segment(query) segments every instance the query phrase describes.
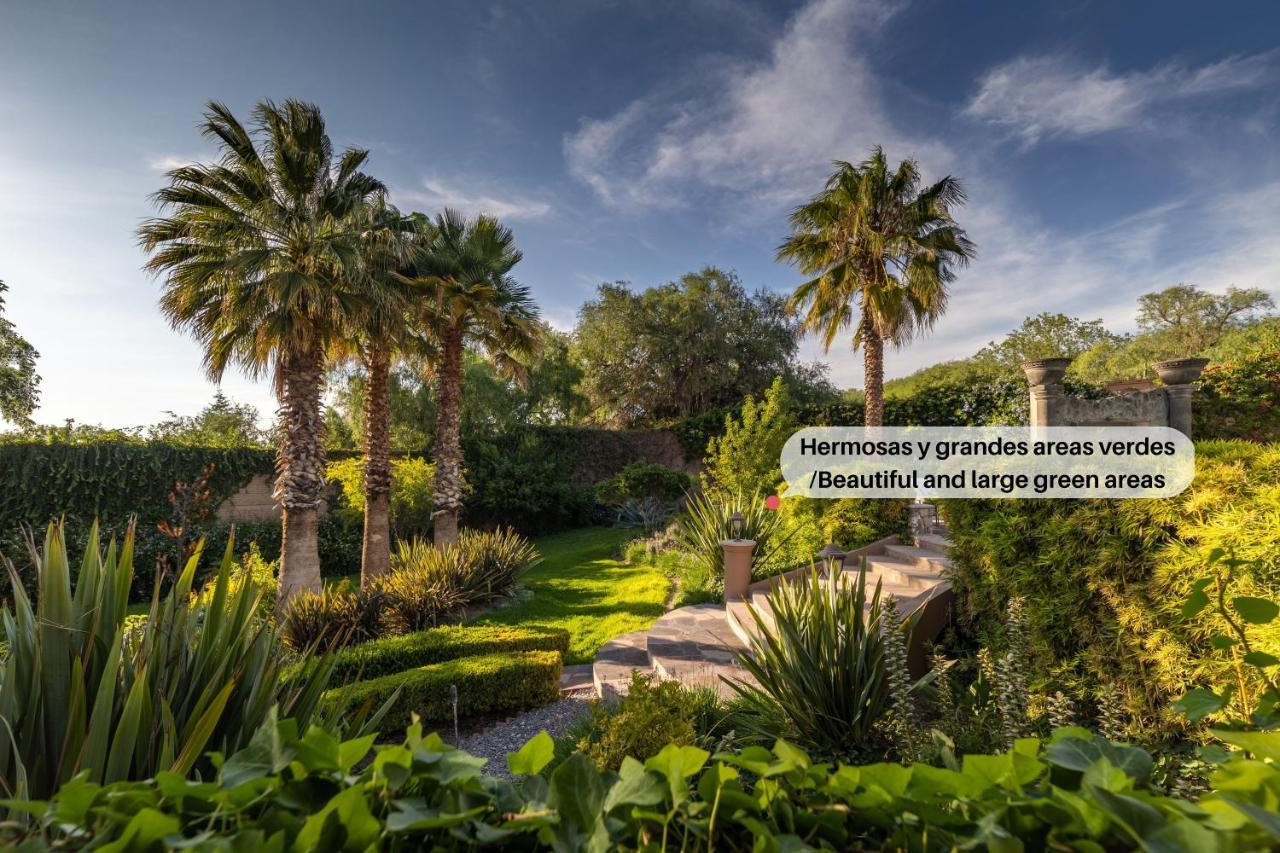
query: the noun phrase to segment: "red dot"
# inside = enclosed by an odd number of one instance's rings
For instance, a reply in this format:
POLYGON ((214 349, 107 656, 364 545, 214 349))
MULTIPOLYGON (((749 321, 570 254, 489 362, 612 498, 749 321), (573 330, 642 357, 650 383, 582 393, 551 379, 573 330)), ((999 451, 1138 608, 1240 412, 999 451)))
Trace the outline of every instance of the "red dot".
POLYGON ((776 495, 767 496, 765 503, 766 508, 773 510, 779 509, 780 503, 780 498, 776 495))

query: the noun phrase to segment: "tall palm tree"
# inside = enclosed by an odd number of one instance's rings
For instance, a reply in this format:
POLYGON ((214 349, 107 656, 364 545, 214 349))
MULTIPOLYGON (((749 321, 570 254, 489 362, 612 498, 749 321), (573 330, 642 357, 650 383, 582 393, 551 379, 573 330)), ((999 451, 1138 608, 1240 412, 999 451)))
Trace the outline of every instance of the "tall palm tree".
POLYGON ((872 427, 883 423, 883 349, 885 340, 900 345, 932 326, 945 310, 949 283, 974 254, 974 247, 952 218, 952 209, 964 203, 965 195, 959 181, 950 175, 921 190, 918 163, 908 158, 891 172, 882 149, 876 146, 869 158, 856 166, 839 160, 823 191, 791 214, 792 233, 780 246, 776 255, 812 278, 797 287, 787 305, 792 312, 804 311, 802 329, 820 334, 828 352, 837 335, 853 326, 853 349, 863 348, 865 371, 865 423, 872 427))
POLYGON ((416 341, 418 329, 415 298, 426 295, 394 275, 402 269, 413 228, 412 220, 401 216, 398 210, 379 199, 365 211, 366 227, 362 234, 367 270, 366 284, 371 295, 350 318, 350 332, 335 344, 333 356, 336 360, 357 362, 366 372, 363 406, 364 522, 361 558, 361 586, 390 570, 390 499, 392 480, 390 457, 390 370, 397 355, 416 341))
POLYGON ((434 541, 438 547, 456 542, 462 494, 462 454, 460 436, 461 387, 464 351, 469 345, 482 351, 502 374, 522 381, 526 374, 521 359, 534 355, 540 347, 541 331, 537 308, 527 288, 511 278, 510 272, 522 257, 509 230, 492 217, 481 215, 471 220, 448 209, 431 223, 422 219, 410 258, 412 269, 399 277, 430 292, 422 322, 431 331, 436 350, 432 363, 436 388, 434 512, 434 541))
POLYGON ((355 148, 334 156, 320 111, 315 105, 288 99, 280 104, 264 100, 253 109, 251 128, 246 128, 224 105, 210 102, 204 115, 203 134, 217 144, 221 153, 216 163, 183 166, 168 172, 169 185, 152 196, 162 215, 143 223, 138 231, 140 244, 150 256, 145 268, 163 278, 162 309, 174 327, 191 333, 203 346, 205 369, 214 380, 220 378, 231 364, 253 377, 272 374, 279 406, 276 496, 284 511, 279 603, 283 608, 296 592, 321 586, 317 539, 317 511, 325 481, 324 422, 322 396, 327 354, 370 297, 362 250, 366 207, 384 194, 383 184, 360 171, 369 153, 355 148))

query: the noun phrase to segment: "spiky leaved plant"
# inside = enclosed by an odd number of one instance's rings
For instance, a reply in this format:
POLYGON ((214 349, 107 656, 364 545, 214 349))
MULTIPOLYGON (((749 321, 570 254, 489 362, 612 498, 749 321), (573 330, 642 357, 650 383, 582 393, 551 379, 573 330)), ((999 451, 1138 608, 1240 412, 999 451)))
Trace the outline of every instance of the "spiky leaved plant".
POLYGON ((913 700, 911 695, 912 683, 908 665, 907 642, 903 629, 903 622, 895 596, 891 595, 881 601, 881 615, 880 626, 884 639, 886 673, 889 687, 890 709, 885 719, 900 759, 905 762, 913 762, 919 759, 921 743, 920 733, 913 700))
POLYGON ((1128 721, 1124 712, 1124 694, 1117 684, 1105 684, 1100 691, 1097 703, 1097 730, 1105 738, 1114 742, 1122 742, 1128 740, 1128 721))
POLYGON ((1054 729, 1073 726, 1077 724, 1077 716, 1074 702, 1065 694, 1059 690, 1047 699, 1046 708, 1049 725, 1054 729))
POLYGON ((825 756, 856 756, 865 753, 876 724, 890 704, 879 583, 868 600, 865 572, 858 572, 854 582, 843 572, 829 572, 826 578, 816 567, 798 580, 776 584, 771 592, 772 626, 752 607, 756 627, 749 650, 738 655, 738 661, 754 679, 755 684, 729 681, 747 713, 741 715, 742 734, 767 738, 786 736, 825 756))
POLYGON ((939 724, 944 733, 954 735, 953 729, 957 715, 957 708, 950 673, 952 662, 947 659, 935 649, 931 655, 930 671, 933 675, 933 684, 937 692, 936 710, 939 724))
POLYGON ((41 549, 31 543, 31 557, 38 583, 38 598, 33 602, 17 581, 14 565, 5 561, 13 583, 13 604, 0 612, 8 654, 0 663, 0 786, 8 796, 45 798, 70 777, 83 772, 95 783, 149 777, 161 771, 188 773, 208 750, 236 753, 275 710, 306 728, 327 683, 331 665, 322 659, 311 663, 302 677, 282 686, 279 676, 283 664, 276 633, 257 613, 262 591, 250 577, 232 585, 233 543, 229 541, 208 599, 190 595, 201 552, 198 548, 165 596, 155 591, 143 627, 126 628, 128 596, 133 573, 133 529, 118 547, 114 540, 102 550, 96 524, 91 528, 73 585, 62 525, 49 525, 41 549))

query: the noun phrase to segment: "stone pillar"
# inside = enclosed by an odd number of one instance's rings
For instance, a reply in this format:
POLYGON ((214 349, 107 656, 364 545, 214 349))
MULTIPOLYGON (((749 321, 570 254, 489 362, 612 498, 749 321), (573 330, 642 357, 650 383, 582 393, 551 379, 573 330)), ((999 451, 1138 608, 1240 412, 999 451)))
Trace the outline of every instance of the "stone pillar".
POLYGON ((1192 402, 1193 384, 1198 378, 1209 360, 1200 358, 1189 358, 1155 363, 1151 366, 1159 376, 1163 384, 1168 406, 1168 426, 1181 432, 1192 439, 1192 402))
POLYGON ((726 604, 731 601, 743 599, 751 582, 752 554, 756 542, 752 540, 735 540, 722 540, 724 571, 724 596, 726 604))
POLYGON ((1062 424, 1062 411, 1065 394, 1062 384, 1062 380, 1072 359, 1068 358, 1056 358, 1027 362, 1021 365, 1030 385, 1030 426, 1035 427, 1057 426, 1062 424))

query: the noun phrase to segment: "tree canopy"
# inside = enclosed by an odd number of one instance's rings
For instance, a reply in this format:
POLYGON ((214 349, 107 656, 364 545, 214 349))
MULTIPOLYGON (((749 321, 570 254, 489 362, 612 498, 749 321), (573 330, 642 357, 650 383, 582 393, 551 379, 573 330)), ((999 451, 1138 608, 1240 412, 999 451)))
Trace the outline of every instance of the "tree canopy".
POLYGON ((19 334, 14 326, 4 315, 4 294, 9 287, 0 280, 0 417, 20 426, 28 425, 38 404, 40 378, 36 372, 36 361, 39 355, 35 348, 19 334))
POLYGON ((830 388, 822 371, 797 364, 798 324, 787 316, 784 298, 762 291, 749 295, 737 275, 710 266, 674 281, 635 293, 625 281, 600 285, 596 298, 582 305, 575 333, 575 351, 583 367, 583 389, 597 421, 618 425, 646 424, 735 405, 749 394, 761 394, 779 374, 795 384, 830 388))

